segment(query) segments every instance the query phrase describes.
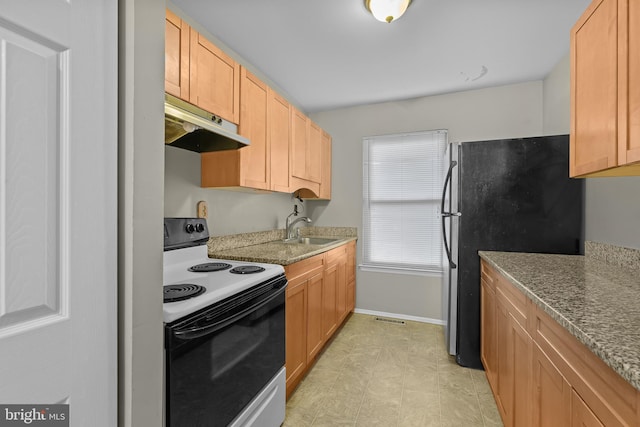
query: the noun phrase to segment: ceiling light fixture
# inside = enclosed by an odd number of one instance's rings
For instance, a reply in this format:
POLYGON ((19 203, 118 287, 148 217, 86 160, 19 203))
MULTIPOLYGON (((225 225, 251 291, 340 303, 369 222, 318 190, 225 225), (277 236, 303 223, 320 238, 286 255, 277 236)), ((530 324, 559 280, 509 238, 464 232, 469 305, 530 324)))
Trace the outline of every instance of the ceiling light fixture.
POLYGON ((403 15, 410 4, 412 0, 365 0, 365 6, 378 21, 390 23, 398 19, 403 15))

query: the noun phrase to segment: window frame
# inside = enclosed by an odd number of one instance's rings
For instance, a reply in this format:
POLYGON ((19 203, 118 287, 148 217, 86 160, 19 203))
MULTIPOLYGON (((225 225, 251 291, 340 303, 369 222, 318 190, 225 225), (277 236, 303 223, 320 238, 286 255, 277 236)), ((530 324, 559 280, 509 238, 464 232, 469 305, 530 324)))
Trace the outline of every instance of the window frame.
MULTIPOLYGON (((372 245, 375 245, 371 235, 371 205, 383 203, 406 205, 418 203, 430 205, 434 205, 437 213, 434 217, 434 222, 427 225, 425 229, 431 232, 432 238, 434 227, 439 230, 440 218, 441 187, 445 171, 444 158, 448 140, 448 130, 444 129, 431 130, 372 136, 363 137, 363 158, 362 162, 363 184, 362 189, 363 193, 362 218, 363 229, 362 238, 363 243, 361 247, 362 262, 359 266, 360 270, 386 273, 435 276, 441 276, 443 272, 442 263, 443 251, 441 237, 438 233, 437 253, 430 257, 431 262, 419 264, 408 262, 379 262, 371 259, 372 245), (371 196, 370 158, 371 150, 370 143, 384 143, 383 139, 395 139, 386 144, 402 144, 402 139, 406 137, 414 138, 422 135, 426 136, 431 140, 424 143, 436 143, 437 159, 429 158, 431 164, 435 163, 438 165, 434 175, 429 175, 430 184, 427 197, 421 198, 404 198, 386 201, 371 196)), ((433 252, 433 245, 425 244, 425 250, 433 252)), ((399 243, 406 249, 405 239, 401 238, 399 243)), ((424 148, 427 152, 430 148, 424 148)))

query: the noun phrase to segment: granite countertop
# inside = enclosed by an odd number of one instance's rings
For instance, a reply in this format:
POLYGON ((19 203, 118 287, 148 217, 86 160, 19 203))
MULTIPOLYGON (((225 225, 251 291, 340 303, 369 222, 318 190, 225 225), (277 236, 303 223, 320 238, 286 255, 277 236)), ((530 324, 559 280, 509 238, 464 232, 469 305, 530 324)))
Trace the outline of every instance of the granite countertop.
POLYGON ((277 264, 285 266, 322 253, 345 244, 351 241, 357 240, 357 229, 350 227, 306 227, 301 230, 301 237, 325 237, 337 239, 334 243, 323 245, 308 245, 283 242, 284 230, 276 230, 265 232, 248 233, 229 236, 213 237, 208 244, 208 254, 210 258, 277 264))
POLYGON ((640 265, 637 261, 640 251, 633 256, 630 262, 613 264, 602 257, 588 256, 497 252, 479 251, 480 256, 506 277, 545 311, 633 386, 640 391, 640 265))

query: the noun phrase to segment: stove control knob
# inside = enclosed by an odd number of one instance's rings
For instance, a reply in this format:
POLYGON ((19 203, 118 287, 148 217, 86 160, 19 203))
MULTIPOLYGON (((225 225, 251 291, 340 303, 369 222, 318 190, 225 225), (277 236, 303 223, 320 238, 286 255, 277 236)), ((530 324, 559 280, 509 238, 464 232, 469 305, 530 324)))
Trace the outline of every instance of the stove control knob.
POLYGON ((194 224, 188 223, 185 228, 186 232, 190 234, 194 232, 195 230, 194 224))
POLYGON ((195 226, 195 231, 200 233, 204 231, 204 225, 201 223, 197 223, 195 226))

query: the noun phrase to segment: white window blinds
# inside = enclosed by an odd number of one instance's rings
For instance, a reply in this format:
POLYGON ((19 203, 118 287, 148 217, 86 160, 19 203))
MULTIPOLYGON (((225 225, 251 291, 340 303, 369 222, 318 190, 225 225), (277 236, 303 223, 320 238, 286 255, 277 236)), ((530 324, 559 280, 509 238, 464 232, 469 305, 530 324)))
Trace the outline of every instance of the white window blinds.
POLYGON ((370 267, 440 272, 441 254, 442 249, 439 210, 443 179, 445 145, 447 140, 447 130, 439 130, 370 137, 363 138, 363 264, 370 267))

